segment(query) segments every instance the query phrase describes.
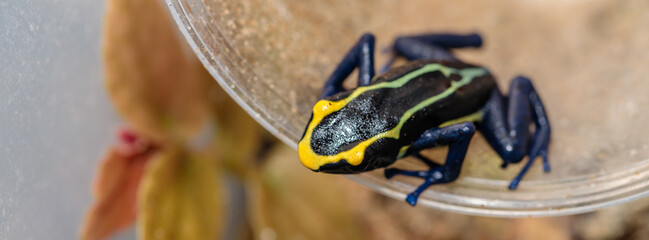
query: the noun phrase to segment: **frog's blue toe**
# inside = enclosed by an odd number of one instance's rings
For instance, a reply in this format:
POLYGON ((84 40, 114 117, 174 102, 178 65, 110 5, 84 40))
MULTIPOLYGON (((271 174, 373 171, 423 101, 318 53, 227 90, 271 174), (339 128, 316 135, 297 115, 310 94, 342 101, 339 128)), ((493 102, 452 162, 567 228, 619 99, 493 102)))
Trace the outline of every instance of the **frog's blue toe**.
MULTIPOLYGON (((414 191, 407 195, 406 200, 410 205, 415 206, 420 195, 429 187, 434 184, 438 184, 447 183, 454 181, 459 173, 459 169, 451 169, 440 166, 427 171, 405 171, 409 173, 404 175, 419 177, 425 179, 424 183, 423 183, 414 191)), ((399 172, 399 174, 403 174, 403 172, 399 172)), ((403 171, 405 170, 398 170, 403 171)))
POLYGON ((550 172, 551 170, 550 163, 549 165, 549 160, 547 154, 547 148, 546 150, 542 152, 541 156, 543 157, 543 162, 544 172, 550 172))
POLYGON ((408 203, 412 206, 415 206, 417 202, 418 198, 418 195, 413 194, 415 193, 411 193, 407 195, 406 199, 405 199, 407 203, 408 203))
POLYGON ((420 194, 433 184, 448 183, 453 181, 458 178, 469 143, 475 131, 475 127, 473 123, 469 122, 465 122, 440 128, 435 128, 425 131, 410 147, 409 152, 427 165, 431 170, 419 171, 404 170, 395 168, 387 168, 384 173, 387 178, 391 178, 396 175, 403 175, 420 178, 426 180, 419 187, 407 196, 406 201, 414 207, 420 194), (433 162, 418 154, 421 150, 430 148, 441 145, 449 145, 449 151, 444 165, 440 165, 433 162))
POLYGON ((529 158, 523 168, 520 172, 511 182, 509 186, 509 190, 515 190, 523 177, 537 158, 540 157, 543 159, 543 166, 544 172, 549 172, 550 168, 547 151, 549 142, 549 129, 542 129, 535 134, 531 149, 529 154, 529 158))

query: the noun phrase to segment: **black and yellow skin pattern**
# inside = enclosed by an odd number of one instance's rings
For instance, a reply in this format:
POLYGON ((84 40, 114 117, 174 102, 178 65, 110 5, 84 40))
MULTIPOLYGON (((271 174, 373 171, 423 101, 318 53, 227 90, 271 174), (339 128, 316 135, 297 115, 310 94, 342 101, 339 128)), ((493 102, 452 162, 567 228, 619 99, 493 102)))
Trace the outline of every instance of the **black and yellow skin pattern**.
POLYGON ((371 85, 340 93, 320 100, 313 109, 313 117, 307 127, 306 134, 299 143, 299 152, 303 163, 312 170, 334 173, 356 173, 385 167, 396 161, 401 149, 415 141, 425 130, 439 126, 446 122, 479 113, 487 100, 495 82, 487 70, 483 68, 459 62, 443 62, 432 60, 424 60, 415 62, 393 69, 374 79, 371 85))
MULTIPOLYGON (((549 140, 549 124, 543 107, 530 81, 522 77, 514 79, 509 98, 501 95, 494 78, 487 69, 457 60, 448 52, 448 48, 455 48, 481 45, 482 39, 476 34, 466 36, 443 34, 435 34, 397 38, 393 48, 396 55, 413 60, 399 67, 389 69, 391 62, 384 68, 388 70, 374 77, 373 60, 374 37, 367 33, 349 52, 329 79, 323 91, 323 97, 313 107, 312 116, 298 145, 299 157, 304 166, 316 172, 338 173, 345 174, 358 173, 386 167, 406 156, 416 156, 432 168, 427 171, 410 171, 398 169, 387 169, 385 173, 388 178, 398 174, 423 178, 426 182, 405 199, 414 206, 419 195, 431 184, 451 182, 457 179, 470 139, 477 127, 503 159, 503 166, 520 161, 525 155, 544 157, 545 169, 549 171, 547 160, 547 148, 549 140), (445 164, 440 166, 422 157, 418 151, 435 146, 449 145, 449 152, 445 164), (355 67, 359 69, 359 87, 349 90, 342 89, 342 83, 355 67), (530 132, 529 127, 533 120, 536 126, 533 138, 530 132)), ((514 189, 531 163, 531 159, 519 176, 513 180, 509 188, 514 189)))

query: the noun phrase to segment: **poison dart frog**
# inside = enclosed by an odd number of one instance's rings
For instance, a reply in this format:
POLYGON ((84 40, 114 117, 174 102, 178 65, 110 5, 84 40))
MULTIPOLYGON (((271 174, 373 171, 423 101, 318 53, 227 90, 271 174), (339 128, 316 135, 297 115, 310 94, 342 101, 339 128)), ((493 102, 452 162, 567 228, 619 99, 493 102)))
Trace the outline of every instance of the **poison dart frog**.
POLYGON ((348 52, 325 83, 321 98, 315 105, 303 135, 298 144, 299 157, 303 165, 316 172, 347 174, 358 173, 386 167, 407 156, 413 156, 429 166, 429 170, 417 171, 389 168, 385 169, 384 174, 389 179, 396 175, 404 175, 423 179, 423 183, 406 197, 405 201, 414 206, 421 193, 431 185, 452 182, 458 178, 470 141, 476 130, 480 132, 503 161, 502 167, 522 161, 525 156, 529 157, 521 172, 510 182, 509 189, 514 190, 537 157, 542 157, 544 171, 549 173, 548 149, 551 130, 544 106, 531 81, 522 75, 512 80, 507 97, 501 93, 494 78, 486 68, 461 61, 451 54, 451 49, 482 46, 481 35, 431 34, 397 37, 391 48, 393 57, 382 69, 381 74, 375 76, 374 63, 375 37, 367 32, 348 52), (419 151, 448 144, 449 149, 444 163, 440 165, 421 155, 419 151), (358 67, 358 87, 354 89, 343 89, 342 82, 358 67), (394 57, 405 58, 409 63, 392 68, 394 57))

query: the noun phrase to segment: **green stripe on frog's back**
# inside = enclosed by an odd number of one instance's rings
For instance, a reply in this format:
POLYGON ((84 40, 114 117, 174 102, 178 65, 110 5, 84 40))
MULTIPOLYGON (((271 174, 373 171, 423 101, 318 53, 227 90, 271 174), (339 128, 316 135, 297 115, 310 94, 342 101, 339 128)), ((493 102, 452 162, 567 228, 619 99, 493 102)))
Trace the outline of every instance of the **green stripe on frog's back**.
MULTIPOLYGON (((404 136, 400 131, 420 134, 433 127, 437 127, 449 121, 467 116, 478 111, 484 104, 486 97, 495 83, 485 68, 465 68, 460 70, 455 69, 451 74, 458 74, 461 79, 452 81, 449 86, 442 92, 426 99, 420 102, 406 111, 402 116, 396 128, 399 129, 399 136, 404 136), (459 93, 458 90, 472 83, 481 76, 485 76, 487 81, 481 81, 477 84, 487 84, 483 87, 479 86, 474 86, 475 89, 464 89, 470 93, 459 93), (423 109, 431 107, 435 108, 428 111, 422 111, 423 109), (454 98, 449 98, 452 94, 454 98), (433 107, 434 103, 438 105, 433 107)), ((415 138, 420 136, 410 136, 415 138)))
MULTIPOLYGON (((469 84, 476 78, 488 74, 486 69, 463 64, 456 68, 439 63, 414 63, 422 66, 414 66, 398 69, 378 78, 374 84, 358 88, 339 101, 349 101, 343 108, 326 116, 315 128, 312 135, 311 145, 315 153, 322 155, 332 155, 349 149, 361 142, 371 138, 376 135, 390 131, 395 139, 399 139, 403 127, 421 110, 443 100, 454 93, 459 89, 469 84)), ((456 118, 461 116, 452 116, 456 118)))

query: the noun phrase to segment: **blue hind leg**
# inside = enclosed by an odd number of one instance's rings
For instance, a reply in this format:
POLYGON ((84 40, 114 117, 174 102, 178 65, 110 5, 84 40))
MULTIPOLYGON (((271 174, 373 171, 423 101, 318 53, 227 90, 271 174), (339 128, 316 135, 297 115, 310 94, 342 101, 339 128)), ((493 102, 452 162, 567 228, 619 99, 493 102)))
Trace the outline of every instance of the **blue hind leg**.
POLYGON ((482 38, 477 34, 462 35, 452 34, 424 34, 426 35, 405 36, 399 37, 395 39, 392 49, 394 56, 382 67, 381 72, 387 71, 391 66, 395 56, 401 56, 409 60, 433 59, 438 60, 457 60, 448 50, 452 48, 479 47, 482 45, 482 38))
POLYGON ((410 155, 414 154, 430 167, 430 170, 424 171, 414 171, 391 168, 386 169, 384 173, 387 178, 391 178, 396 175, 403 175, 421 178, 425 180, 418 188, 407 196, 406 201, 413 206, 416 205, 418 198, 423 191, 433 184, 447 183, 456 180, 459 175, 470 141, 475 132, 475 126, 471 122, 467 122, 440 128, 431 129, 424 132, 410 147, 407 153, 410 155), (449 145, 449 149, 445 163, 441 166, 430 161, 417 154, 422 150, 443 145, 449 145))
POLYGON ((485 113, 484 117, 478 128, 495 151, 500 155, 504 162, 502 166, 505 167, 510 163, 515 163, 520 162, 527 154, 530 158, 518 175, 511 181, 509 188, 513 190, 516 189, 521 180, 529 169, 536 158, 540 155, 543 159, 544 172, 549 172, 550 168, 548 158, 548 148, 550 137, 550 125, 545 110, 541 101, 530 80, 524 77, 518 76, 512 82, 510 88, 510 92, 508 97, 504 97, 498 89, 494 89, 491 96, 484 109, 485 113), (532 136, 529 126, 533 121, 535 125, 535 130, 532 136))
POLYGON ((374 58, 375 38, 371 33, 367 33, 362 35, 358 42, 351 48, 325 83, 321 98, 330 96, 345 90, 342 86, 344 81, 353 71, 357 66, 359 70, 358 79, 358 86, 364 86, 369 85, 375 74, 374 65, 374 58))

